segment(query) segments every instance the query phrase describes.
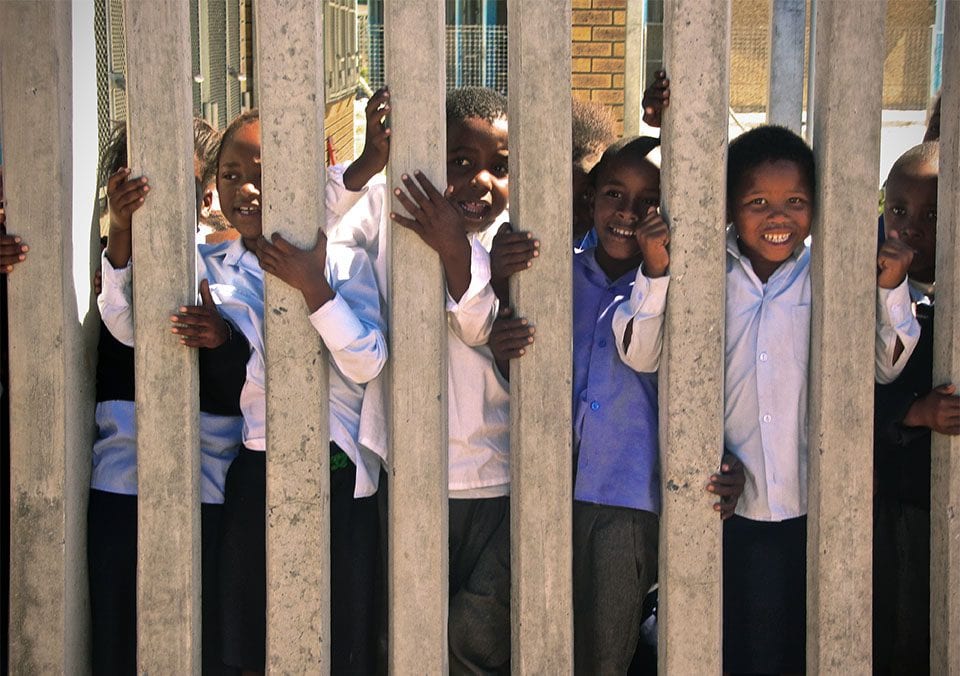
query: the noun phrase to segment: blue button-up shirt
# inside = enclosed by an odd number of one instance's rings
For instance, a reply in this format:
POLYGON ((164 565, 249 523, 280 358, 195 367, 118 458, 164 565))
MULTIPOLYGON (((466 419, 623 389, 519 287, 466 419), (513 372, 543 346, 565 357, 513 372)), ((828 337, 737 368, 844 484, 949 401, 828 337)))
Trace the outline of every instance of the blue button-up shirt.
POLYGON ((618 353, 612 328, 612 321, 616 308, 630 296, 637 272, 632 270, 616 281, 610 282, 595 260, 595 248, 575 254, 573 265, 574 312, 573 319, 574 366, 573 375, 574 440, 577 451, 577 471, 574 498, 578 500, 606 505, 626 507, 660 513, 657 381, 655 373, 639 373, 624 364, 618 353))

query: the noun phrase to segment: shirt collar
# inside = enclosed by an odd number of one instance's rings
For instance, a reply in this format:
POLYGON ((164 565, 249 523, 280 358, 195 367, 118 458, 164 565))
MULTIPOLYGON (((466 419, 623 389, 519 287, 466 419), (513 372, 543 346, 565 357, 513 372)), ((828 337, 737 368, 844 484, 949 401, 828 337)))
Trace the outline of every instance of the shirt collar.
POLYGON ((229 246, 213 255, 223 255, 225 264, 233 266, 239 267, 242 259, 244 255, 249 254, 255 257, 255 254, 247 250, 240 237, 230 242, 229 246))
MULTIPOLYGON (((749 260, 741 251, 738 245, 738 239, 735 227, 731 224, 728 224, 726 232, 726 242, 727 252, 736 259, 740 261, 749 260)), ((790 260, 796 261, 800 259, 808 248, 806 239, 802 243, 797 246, 791 254, 790 260)))
POLYGON ((592 282, 599 286, 606 288, 611 288, 623 286, 629 286, 633 284, 636 278, 637 268, 629 270, 616 280, 610 280, 597 261, 596 257, 597 245, 585 250, 575 253, 574 259, 580 259, 586 268, 588 276, 592 282))

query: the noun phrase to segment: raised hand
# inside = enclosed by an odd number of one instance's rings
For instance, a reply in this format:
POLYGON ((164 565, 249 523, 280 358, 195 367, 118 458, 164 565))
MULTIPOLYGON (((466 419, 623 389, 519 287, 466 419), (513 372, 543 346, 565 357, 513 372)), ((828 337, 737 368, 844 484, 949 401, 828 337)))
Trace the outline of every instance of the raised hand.
POLYGON ((371 178, 385 168, 389 155, 391 130, 388 125, 387 117, 391 109, 389 103, 390 94, 388 88, 384 86, 373 94, 369 100, 365 109, 366 121, 365 143, 361 155, 344 171, 343 178, 344 185, 349 191, 360 191, 371 178))
POLYGON ((520 318, 514 318, 512 307, 501 307, 497 318, 493 324, 488 342, 496 364, 502 375, 509 381, 509 361, 523 356, 528 348, 534 341, 535 328, 529 325, 528 319, 520 318))
POLYGON ((662 111, 669 106, 670 96, 670 82, 664 70, 656 71, 653 81, 644 92, 642 97, 643 115, 643 120, 648 126, 659 128, 662 123, 662 111))
POLYGON ((213 349, 222 345, 229 339, 231 330, 226 322, 220 314, 212 297, 207 279, 200 282, 200 292, 202 304, 198 306, 181 306, 178 313, 169 317, 173 325, 170 332, 179 335, 181 344, 188 347, 213 349))
POLYGON ((914 427, 926 427, 942 434, 953 435, 960 435, 960 399, 957 395, 956 384, 945 384, 935 388, 925 395, 917 399, 908 410, 903 421, 904 425, 914 427))
POLYGON ((643 273, 650 278, 663 277, 669 266, 669 251, 670 233, 669 228, 656 208, 651 206, 634 233, 642 254, 643 262, 643 273))
POLYGON ((891 289, 898 287, 904 280, 914 257, 914 250, 900 239, 897 231, 890 231, 879 249, 877 260, 878 273, 877 284, 880 288, 891 289))
POLYGON ((514 232, 512 226, 508 223, 504 223, 499 229, 493 240, 490 256, 491 262, 491 277, 493 282, 504 281, 514 274, 532 266, 532 259, 539 256, 539 241, 533 238, 532 234, 528 232, 514 232))
POLYGON ((327 239, 321 228, 318 232, 317 243, 310 249, 300 249, 275 232, 269 241, 262 237, 257 242, 257 253, 261 267, 267 272, 279 278, 291 286, 301 291, 311 313, 335 296, 326 278, 326 253, 327 239))

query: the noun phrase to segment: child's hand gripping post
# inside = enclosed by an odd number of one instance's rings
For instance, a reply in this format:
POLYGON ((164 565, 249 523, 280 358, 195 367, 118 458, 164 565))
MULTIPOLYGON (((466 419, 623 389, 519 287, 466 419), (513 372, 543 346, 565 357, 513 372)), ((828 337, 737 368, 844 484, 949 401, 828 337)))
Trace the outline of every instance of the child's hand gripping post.
POLYGON ((507 285, 510 277, 514 274, 532 266, 533 258, 538 257, 540 243, 528 232, 514 232, 510 223, 504 223, 499 229, 493 240, 490 256, 491 262, 491 284, 501 302, 506 302, 508 290, 507 285))
POLYGON ((669 266, 669 250, 670 234, 669 227, 655 207, 651 206, 635 231, 635 236, 642 254, 644 274, 650 278, 656 278, 664 276, 669 266))
POLYGON ((914 256, 914 250, 900 239, 897 231, 891 231, 881 245, 878 254, 877 261, 878 271, 877 284, 880 288, 891 289, 898 287, 904 280, 914 256))
POLYGON ((292 287, 300 290, 311 314, 336 296, 326 279, 326 253, 327 239, 321 228, 318 232, 317 241, 312 249, 300 249, 289 242, 278 233, 273 233, 270 241, 260 237, 257 252, 261 267, 267 272, 277 277, 292 287))
POLYGON ((23 243, 20 236, 7 234, 4 225, 0 225, 0 273, 5 274, 12 273, 16 265, 25 261, 29 247, 23 243))
POLYGON ((448 188, 445 195, 440 193, 430 181, 420 171, 414 172, 420 187, 406 174, 400 176, 410 196, 399 188, 394 189, 394 194, 411 217, 406 217, 391 211, 390 218, 400 225, 413 231, 431 248, 438 253, 443 266, 449 294, 458 302, 469 287, 471 276, 470 268, 471 250, 462 215, 447 198, 452 192, 452 188, 448 188))
POLYGON ((370 179, 385 168, 389 155, 391 130, 388 125, 388 115, 391 109, 389 103, 389 89, 385 86, 375 92, 368 102, 365 109, 366 129, 364 147, 360 156, 344 171, 343 178, 344 185, 348 190, 356 192, 362 189, 370 179))
POLYGON ((706 490, 721 499, 713 505, 713 510, 719 512, 721 520, 725 520, 734 515, 737 503, 744 490, 745 480, 744 468, 741 461, 733 454, 727 453, 722 457, 720 471, 712 475, 708 484, 706 490))
POLYGON ((522 318, 514 318, 512 308, 504 306, 500 310, 497 318, 493 324, 488 343, 498 369, 503 377, 508 380, 510 379, 509 364, 510 360, 520 358, 525 354, 526 350, 534 341, 535 328, 529 325, 528 319, 522 318))
POLYGON ((643 122, 649 126, 657 128, 661 127, 663 110, 669 106, 670 94, 670 82, 664 70, 655 72, 655 78, 643 93, 642 101, 643 111, 643 122))
POLYGON ((926 427, 941 434, 950 435, 960 435, 960 398, 957 394, 957 387, 953 384, 945 384, 935 388, 925 395, 917 399, 908 410, 903 420, 904 425, 912 427, 926 427))
POLYGON ((169 317, 173 324, 171 332, 180 336, 180 343, 188 347, 213 349, 222 345, 229 339, 231 330, 228 324, 220 314, 212 297, 207 279, 200 282, 201 305, 195 306, 181 306, 178 313, 169 317))
POLYGON ((116 268, 122 268, 126 266, 132 254, 132 239, 131 230, 133 213, 143 205, 150 188, 146 177, 130 178, 130 168, 122 167, 108 178, 107 189, 110 223, 108 241, 106 249, 108 261, 116 268))

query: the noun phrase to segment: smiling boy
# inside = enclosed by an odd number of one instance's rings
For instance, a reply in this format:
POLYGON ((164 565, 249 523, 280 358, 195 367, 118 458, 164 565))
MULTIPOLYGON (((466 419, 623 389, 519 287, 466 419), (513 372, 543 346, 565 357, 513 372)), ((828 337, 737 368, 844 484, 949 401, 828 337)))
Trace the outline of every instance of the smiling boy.
POLYGON ((497 370, 487 342, 500 305, 491 283, 490 248, 504 218, 508 199, 507 101, 489 88, 463 88, 447 94, 447 188, 442 194, 419 172, 401 177, 408 192, 396 188, 395 195, 410 217, 391 212, 391 219, 417 233, 440 257, 447 285, 449 441, 449 640, 451 673, 509 673, 510 652, 509 417, 509 387, 497 370))

